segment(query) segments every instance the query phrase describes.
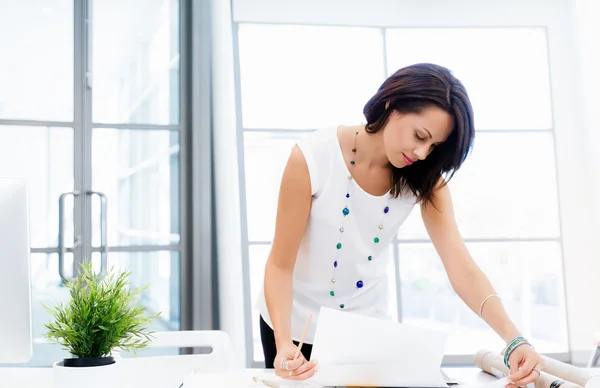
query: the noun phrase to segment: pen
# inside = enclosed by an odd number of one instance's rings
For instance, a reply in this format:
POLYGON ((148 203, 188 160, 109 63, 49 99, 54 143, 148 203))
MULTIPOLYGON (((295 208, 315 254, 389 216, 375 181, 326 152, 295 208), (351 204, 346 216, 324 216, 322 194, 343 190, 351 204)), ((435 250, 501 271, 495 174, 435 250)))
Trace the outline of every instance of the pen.
POLYGON ((299 357, 304 340, 309 326, 312 318, 312 314, 309 314, 304 328, 301 336, 297 351, 295 355, 294 360, 295 360, 299 357))

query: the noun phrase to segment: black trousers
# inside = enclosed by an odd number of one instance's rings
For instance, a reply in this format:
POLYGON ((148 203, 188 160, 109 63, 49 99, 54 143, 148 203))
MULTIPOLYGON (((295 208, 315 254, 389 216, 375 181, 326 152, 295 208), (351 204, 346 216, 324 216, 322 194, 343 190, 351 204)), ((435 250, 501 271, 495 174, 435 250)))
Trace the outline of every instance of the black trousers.
MULTIPOLYGON (((265 361, 265 368, 270 369, 274 369, 274 361, 277 354, 276 344, 275 339, 274 332, 264 320, 260 315, 260 329, 261 339, 265 361)), ((303 355, 306 360, 310 360, 312 349, 312 345, 304 343, 302 346, 301 351, 303 355)), ((296 346, 300 343, 293 341, 296 346)))

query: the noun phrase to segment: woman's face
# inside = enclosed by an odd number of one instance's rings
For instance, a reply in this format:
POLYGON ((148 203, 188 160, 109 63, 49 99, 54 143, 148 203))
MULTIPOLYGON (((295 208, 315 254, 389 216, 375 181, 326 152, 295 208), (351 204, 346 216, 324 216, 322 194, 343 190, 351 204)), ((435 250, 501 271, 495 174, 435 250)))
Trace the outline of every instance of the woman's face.
POLYGON ((446 141, 451 133, 453 126, 453 120, 450 114, 440 108, 434 106, 424 109, 420 114, 412 113, 398 113, 396 110, 391 113, 387 122, 383 130, 384 145, 386 154, 391 164, 398 169, 409 165, 419 160, 424 160, 433 150, 438 145, 446 141))

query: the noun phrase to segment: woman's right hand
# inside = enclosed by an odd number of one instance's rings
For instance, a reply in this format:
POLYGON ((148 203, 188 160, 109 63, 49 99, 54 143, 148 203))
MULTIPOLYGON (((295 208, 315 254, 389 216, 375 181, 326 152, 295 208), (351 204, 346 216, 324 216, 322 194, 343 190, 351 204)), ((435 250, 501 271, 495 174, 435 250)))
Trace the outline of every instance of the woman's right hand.
POLYGON ((274 366, 277 377, 278 376, 285 379, 296 380, 304 380, 314 376, 317 370, 317 361, 307 361, 304 357, 301 352, 296 360, 293 360, 298 350, 298 347, 292 343, 286 345, 279 348, 274 362, 274 366), (287 365, 287 369, 283 369, 286 367, 287 365))

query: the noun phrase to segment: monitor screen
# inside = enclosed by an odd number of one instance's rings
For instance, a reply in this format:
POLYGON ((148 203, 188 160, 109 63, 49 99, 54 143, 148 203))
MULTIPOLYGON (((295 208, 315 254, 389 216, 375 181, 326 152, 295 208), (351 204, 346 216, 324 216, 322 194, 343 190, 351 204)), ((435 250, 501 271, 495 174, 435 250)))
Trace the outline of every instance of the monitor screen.
POLYGON ((19 179, 0 178, 0 363, 23 363, 29 361, 32 356, 31 292, 30 269, 30 248, 29 197, 27 181, 19 179))

